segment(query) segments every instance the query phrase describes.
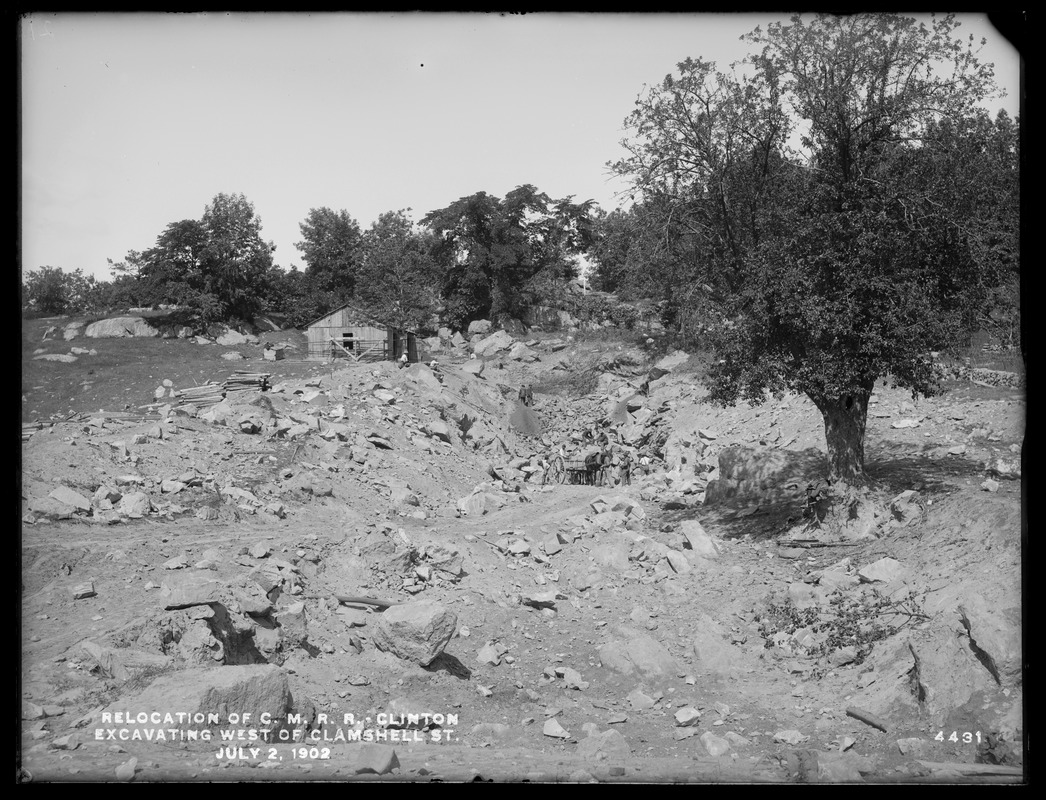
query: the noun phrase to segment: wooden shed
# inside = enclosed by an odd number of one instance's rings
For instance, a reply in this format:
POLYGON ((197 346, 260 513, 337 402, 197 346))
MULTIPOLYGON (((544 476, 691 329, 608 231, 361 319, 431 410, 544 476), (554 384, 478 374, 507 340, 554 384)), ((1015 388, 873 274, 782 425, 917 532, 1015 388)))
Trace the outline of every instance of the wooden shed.
POLYGON ((357 361, 398 360, 402 354, 406 353, 410 362, 418 361, 416 333, 407 329, 399 328, 383 323, 372 314, 349 303, 307 325, 308 359, 328 361, 336 359, 351 359, 357 361))

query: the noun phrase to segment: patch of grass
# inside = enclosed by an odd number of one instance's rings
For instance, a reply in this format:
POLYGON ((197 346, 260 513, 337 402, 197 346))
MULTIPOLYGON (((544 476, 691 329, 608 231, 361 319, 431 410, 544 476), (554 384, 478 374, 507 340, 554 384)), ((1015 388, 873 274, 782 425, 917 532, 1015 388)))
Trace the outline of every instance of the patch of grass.
POLYGON ((61 338, 61 330, 72 318, 23 320, 22 329, 22 421, 47 420, 56 417, 64 418, 74 413, 90 414, 99 411, 138 411, 139 407, 155 402, 154 392, 164 379, 171 381, 174 389, 184 389, 211 381, 220 383, 239 370, 271 374, 270 383, 314 376, 330 370, 324 363, 287 360, 273 362, 264 360, 262 344, 227 347, 212 344, 200 345, 191 340, 154 338, 89 339, 81 336, 68 342, 61 338), (77 355, 77 360, 71 363, 35 359, 38 352, 68 355, 73 347, 95 352, 77 355), (50 326, 59 327, 59 339, 43 340, 43 332, 50 326), (238 351, 246 358, 234 361, 223 359, 221 354, 238 351))

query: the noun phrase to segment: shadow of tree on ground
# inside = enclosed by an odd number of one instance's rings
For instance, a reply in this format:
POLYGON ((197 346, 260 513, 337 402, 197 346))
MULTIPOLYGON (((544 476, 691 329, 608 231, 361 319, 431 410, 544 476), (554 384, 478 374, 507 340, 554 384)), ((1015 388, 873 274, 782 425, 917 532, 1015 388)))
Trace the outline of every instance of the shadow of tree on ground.
MULTIPOLYGON (((713 504, 662 512, 660 522, 674 525, 689 518, 716 528, 717 535, 725 539, 749 538, 759 541, 794 532, 795 526, 802 524, 806 485, 825 478, 827 463, 824 459, 812 458, 808 451, 788 453, 788 467, 781 472, 781 483, 768 488, 766 492, 736 496, 713 504)), ((984 475, 982 463, 957 455, 939 456, 940 443, 916 446, 900 443, 884 443, 870 448, 866 459, 865 476, 875 499, 884 505, 903 491, 914 489, 925 495, 940 495, 949 493, 965 482, 982 479, 984 475)))

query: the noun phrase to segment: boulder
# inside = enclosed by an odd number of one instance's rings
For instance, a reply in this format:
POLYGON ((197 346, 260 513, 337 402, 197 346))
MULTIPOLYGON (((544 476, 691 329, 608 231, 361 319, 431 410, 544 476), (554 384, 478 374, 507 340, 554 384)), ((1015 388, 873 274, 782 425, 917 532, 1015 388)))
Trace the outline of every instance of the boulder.
POLYGON ((508 349, 514 342, 513 337, 507 332, 502 330, 488 336, 473 344, 473 352, 479 357, 484 357, 491 356, 500 351, 508 349))
POLYGON ((892 499, 890 503, 890 510, 894 520, 902 526, 906 526, 921 515, 922 509, 918 492, 914 490, 906 490, 892 499))
POLYGON ((347 768, 350 774, 369 774, 384 775, 400 769, 400 763, 395 750, 390 746, 377 743, 363 743, 352 747, 349 761, 347 768))
POLYGON ((219 581, 191 572, 189 573, 175 573, 164 577, 159 595, 160 600, 165 610, 171 610, 187 608, 194 606, 215 603, 219 600, 219 593, 221 586, 219 581))
POLYGON ((446 423, 441 420, 433 420, 425 423, 422 427, 422 431, 431 437, 436 438, 447 443, 451 443, 454 439, 451 429, 446 423))
POLYGON ((997 681, 1004 687, 1012 687, 1022 682, 1022 648, 1021 615, 1019 607, 1000 609, 990 607, 983 597, 975 592, 965 596, 958 609, 962 623, 969 635, 971 643, 977 652, 983 654, 982 662, 997 681))
POLYGON ((248 342, 248 338, 241 333, 235 330, 229 329, 216 338, 216 344, 223 346, 236 346, 244 344, 248 342))
POLYGON ((766 447, 728 447, 720 452, 718 461, 719 477, 708 482, 706 489, 705 506, 743 500, 747 502, 760 501, 773 502, 797 499, 800 491, 799 487, 807 484, 808 476, 823 467, 824 455, 815 448, 799 453, 766 447))
POLYGON ((135 695, 122 697, 112 705, 101 710, 94 721, 100 726, 103 715, 134 710, 163 712, 167 710, 185 712, 189 715, 203 714, 203 724, 190 719, 166 721, 160 726, 146 717, 142 723, 134 717, 119 725, 132 731, 139 730, 144 740, 146 729, 153 733, 158 726, 167 729, 211 729, 217 741, 217 730, 229 728, 229 716, 250 714, 250 720, 259 720, 263 714, 269 714, 273 731, 289 729, 288 714, 299 713, 310 716, 313 709, 296 707, 291 692, 286 673, 276 666, 269 664, 187 669, 159 676, 146 689, 135 695), (208 715, 217 715, 217 724, 208 723, 208 715))
POLYGON ((161 332, 146 323, 142 317, 116 317, 89 324, 85 330, 84 335, 90 338, 148 337, 158 337, 161 332))
POLYGON ((142 672, 161 669, 171 666, 173 658, 166 655, 127 648, 113 648, 100 645, 90 640, 84 640, 81 644, 82 649, 98 666, 105 675, 119 682, 123 682, 142 672))
POLYGON ((636 674, 649 678, 666 678, 674 676, 679 672, 677 663, 663 646, 653 638, 639 630, 625 626, 618 626, 614 631, 615 639, 603 645, 598 652, 600 660, 605 667, 627 675, 636 674))
POLYGON ((695 519, 679 522, 678 530, 684 537, 695 554, 699 555, 705 558, 715 558, 720 554, 721 546, 717 540, 705 532, 699 521, 695 519))
POLYGON ((63 504, 74 507, 78 510, 85 511, 90 510, 91 506, 90 500, 74 490, 64 486, 60 486, 49 492, 49 497, 63 504))
POLYGON ((710 756, 717 757, 727 754, 732 748, 730 742, 725 739, 714 734, 709 731, 704 732, 699 738, 710 756))
POLYGON ((459 511, 470 517, 481 516, 501 508, 507 504, 506 500, 498 494, 486 491, 479 491, 459 500, 458 507, 459 511))
POLYGON ((372 639, 375 646, 398 657, 426 667, 440 655, 457 630, 457 616, 443 605, 430 601, 418 601, 391 607, 382 614, 381 620, 376 627, 372 639))
POLYGON ((506 317, 501 320, 501 327, 510 334, 515 337, 521 337, 526 335, 526 328, 522 321, 516 318, 506 317))
POLYGON ((490 332, 493 326, 492 322, 489 320, 475 320, 469 323, 467 331, 469 335, 482 334, 486 334, 490 332))
POLYGON ((580 757, 593 760, 609 758, 628 758, 631 754, 631 749, 624 737, 617 731, 613 729, 591 735, 579 742, 575 752, 580 757))
POLYGON ((140 518, 146 516, 152 509, 151 501, 146 493, 142 492, 131 492, 123 495, 116 508, 119 513, 130 518, 140 518))
POLYGON ((485 367, 485 362, 480 359, 473 359, 465 362, 460 368, 463 373, 477 377, 481 376, 485 367))
POLYGON ((905 579, 907 571, 901 563, 891 558, 885 557, 857 571, 861 582, 872 583, 898 584, 905 579))
POLYGON ((537 356, 527 345, 522 342, 516 342, 509 350, 507 356, 510 360, 532 362, 536 360, 537 356))

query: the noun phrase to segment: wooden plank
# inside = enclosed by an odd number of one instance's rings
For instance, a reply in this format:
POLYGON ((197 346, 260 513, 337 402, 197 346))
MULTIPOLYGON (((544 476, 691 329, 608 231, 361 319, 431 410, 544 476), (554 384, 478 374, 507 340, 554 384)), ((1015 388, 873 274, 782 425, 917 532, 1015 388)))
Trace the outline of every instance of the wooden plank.
POLYGON ((887 732, 887 727, 883 722, 869 712, 859 708, 851 706, 846 709, 846 714, 884 732, 887 732))
POLYGON ((352 352, 348 350, 339 342, 332 337, 329 337, 329 342, 335 345, 344 352, 351 358, 353 358, 357 361, 359 360, 352 352))

